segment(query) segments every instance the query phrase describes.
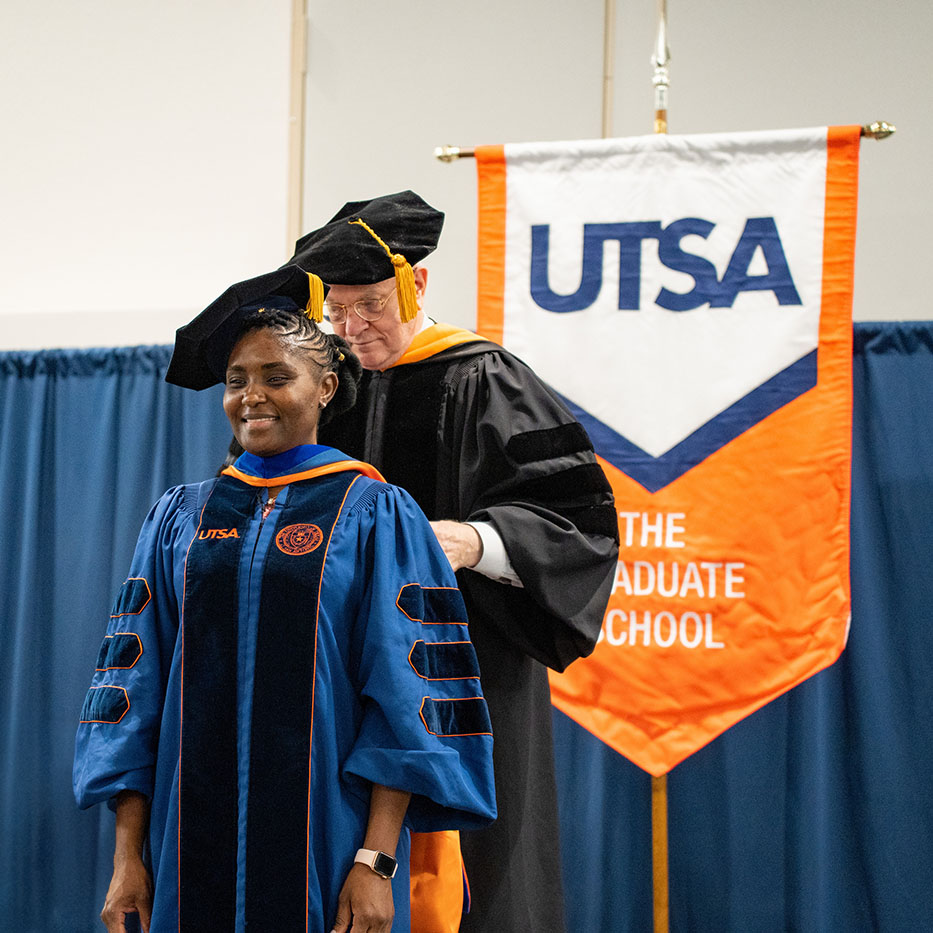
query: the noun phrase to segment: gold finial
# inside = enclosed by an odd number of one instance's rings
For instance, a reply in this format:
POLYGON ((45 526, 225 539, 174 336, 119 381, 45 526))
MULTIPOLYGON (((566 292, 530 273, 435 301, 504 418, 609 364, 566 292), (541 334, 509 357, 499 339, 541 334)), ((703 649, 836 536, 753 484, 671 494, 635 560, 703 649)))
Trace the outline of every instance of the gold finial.
POLYGON ((455 161, 461 157, 461 148, 452 146, 443 146, 434 148, 434 156, 440 161, 449 163, 455 161))
POLYGON ((885 121, 877 121, 861 127, 861 135, 879 140, 887 138, 896 132, 896 126, 885 121))

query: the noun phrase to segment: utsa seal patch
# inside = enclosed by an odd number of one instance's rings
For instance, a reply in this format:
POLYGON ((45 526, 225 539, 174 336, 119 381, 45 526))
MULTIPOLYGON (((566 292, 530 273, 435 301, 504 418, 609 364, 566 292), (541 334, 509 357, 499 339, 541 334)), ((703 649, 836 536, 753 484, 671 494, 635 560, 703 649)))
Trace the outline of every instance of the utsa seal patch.
POLYGON ((276 544, 280 551, 289 555, 303 555, 309 553, 317 548, 323 540, 323 534, 320 528, 313 524, 292 524, 280 530, 276 537, 276 544))

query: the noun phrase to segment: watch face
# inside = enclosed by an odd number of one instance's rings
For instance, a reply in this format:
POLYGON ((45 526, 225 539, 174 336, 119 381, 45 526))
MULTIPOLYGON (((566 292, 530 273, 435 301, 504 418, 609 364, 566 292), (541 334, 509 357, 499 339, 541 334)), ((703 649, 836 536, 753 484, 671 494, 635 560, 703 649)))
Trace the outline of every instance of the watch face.
POLYGON ((373 870, 384 877, 389 878, 393 877, 397 867, 397 861, 393 858, 384 853, 380 852, 376 855, 373 865, 373 870))

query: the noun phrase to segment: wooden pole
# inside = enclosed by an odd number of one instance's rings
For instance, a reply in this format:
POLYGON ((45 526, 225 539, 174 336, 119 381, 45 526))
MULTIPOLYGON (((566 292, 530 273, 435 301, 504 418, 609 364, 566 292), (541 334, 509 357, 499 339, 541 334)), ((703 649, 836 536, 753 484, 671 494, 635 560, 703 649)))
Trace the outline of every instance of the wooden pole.
MULTIPOLYGON (((653 933, 669 933, 669 878, 667 774, 659 776, 652 776, 651 787, 652 809, 652 866, 653 888, 653 933)), ((653 70, 652 82, 655 90, 655 107, 654 130, 655 134, 666 134, 668 129, 668 99, 670 54, 667 43, 667 0, 658 0, 658 27, 655 46, 651 59, 653 70)))
POLYGON ((601 132, 602 138, 610 138, 613 134, 614 84, 614 57, 615 45, 614 41, 615 11, 615 0, 604 0, 604 39, 603 62, 602 101, 602 117, 601 132))
POLYGON ((287 185, 286 256, 292 255, 295 242, 303 233, 304 161, 305 117, 305 95, 307 64, 307 0, 292 0, 290 83, 287 185))
POLYGON ((654 933, 668 933, 669 925, 668 834, 667 811, 667 774, 657 777, 652 776, 652 845, 654 933))

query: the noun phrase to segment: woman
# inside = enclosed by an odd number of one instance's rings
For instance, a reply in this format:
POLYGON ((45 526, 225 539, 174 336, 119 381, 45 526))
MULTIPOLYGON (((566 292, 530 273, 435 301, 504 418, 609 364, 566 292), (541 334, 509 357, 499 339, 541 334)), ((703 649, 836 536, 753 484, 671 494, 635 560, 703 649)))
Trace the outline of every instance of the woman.
POLYGON ((495 815, 489 723, 459 590, 427 521, 407 494, 382 482, 374 469, 315 443, 321 415, 352 404, 360 364, 299 310, 309 300, 309 278, 292 267, 232 287, 178 334, 168 380, 197 389, 224 380, 224 410, 245 453, 217 479, 169 490, 151 511, 143 527, 128 579, 117 598, 78 729, 74 779, 79 806, 108 801, 117 808, 115 867, 102 918, 110 931, 123 931, 125 915, 137 911, 146 930, 217 931, 400 931, 408 929, 408 832, 484 826, 495 815))

